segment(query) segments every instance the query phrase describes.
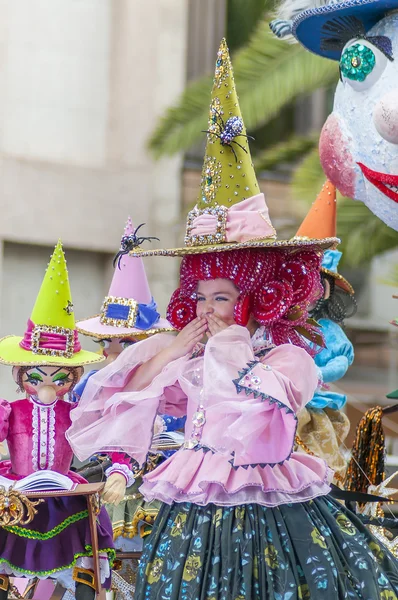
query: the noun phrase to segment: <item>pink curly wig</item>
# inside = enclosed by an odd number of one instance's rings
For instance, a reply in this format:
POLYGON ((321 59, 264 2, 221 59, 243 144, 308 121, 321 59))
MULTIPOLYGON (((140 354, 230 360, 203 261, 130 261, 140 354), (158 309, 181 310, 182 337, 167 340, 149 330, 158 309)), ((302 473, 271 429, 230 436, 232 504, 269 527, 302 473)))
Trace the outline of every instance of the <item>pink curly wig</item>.
POLYGON ((199 281, 222 278, 231 280, 240 292, 240 297, 235 307, 235 321, 241 325, 246 325, 251 314, 260 325, 265 325, 270 340, 277 345, 285 343, 292 343, 305 349, 313 355, 320 349, 316 347, 322 344, 322 337, 317 327, 309 319, 308 313, 309 305, 316 301, 323 293, 320 276, 322 253, 319 249, 307 250, 241 249, 225 252, 194 255, 187 255, 182 260, 180 274, 180 287, 173 293, 167 309, 167 318, 176 329, 180 330, 196 317, 196 289, 199 281))

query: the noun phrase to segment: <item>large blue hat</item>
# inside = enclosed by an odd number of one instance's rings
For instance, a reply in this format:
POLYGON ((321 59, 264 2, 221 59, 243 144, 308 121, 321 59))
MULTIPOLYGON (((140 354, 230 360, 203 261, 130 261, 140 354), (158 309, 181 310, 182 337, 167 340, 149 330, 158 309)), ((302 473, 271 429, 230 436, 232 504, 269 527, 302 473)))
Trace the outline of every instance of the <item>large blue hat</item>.
POLYGON ((313 8, 309 8, 298 13, 293 18, 291 33, 302 45, 315 54, 334 60, 340 60, 342 48, 345 44, 344 36, 348 37, 345 41, 365 35, 374 25, 391 11, 398 9, 398 0, 347 0, 343 2, 332 2, 313 8), (339 46, 339 37, 342 42, 339 46))

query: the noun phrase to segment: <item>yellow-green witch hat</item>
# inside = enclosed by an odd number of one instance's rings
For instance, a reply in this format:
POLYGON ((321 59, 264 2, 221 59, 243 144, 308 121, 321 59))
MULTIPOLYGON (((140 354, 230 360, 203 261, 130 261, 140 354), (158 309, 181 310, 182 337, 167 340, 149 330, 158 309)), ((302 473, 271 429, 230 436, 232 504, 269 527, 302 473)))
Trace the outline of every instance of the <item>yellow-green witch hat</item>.
POLYGON ((229 250, 240 248, 318 246, 326 248, 337 242, 336 238, 318 240, 298 238, 286 241, 276 241, 276 233, 270 220, 264 196, 260 191, 252 162, 246 130, 242 117, 235 85, 231 61, 225 39, 223 39, 218 52, 208 120, 206 149, 202 173, 200 192, 196 206, 188 213, 185 241, 185 247, 166 250, 133 250, 132 255, 173 255, 177 256, 229 250))
POLYGON ((8 336, 0 340, 0 363, 18 366, 38 365, 73 366, 79 366, 104 360, 98 354, 82 350, 78 338, 75 322, 66 261, 60 240, 52 255, 23 338, 15 336, 8 336))

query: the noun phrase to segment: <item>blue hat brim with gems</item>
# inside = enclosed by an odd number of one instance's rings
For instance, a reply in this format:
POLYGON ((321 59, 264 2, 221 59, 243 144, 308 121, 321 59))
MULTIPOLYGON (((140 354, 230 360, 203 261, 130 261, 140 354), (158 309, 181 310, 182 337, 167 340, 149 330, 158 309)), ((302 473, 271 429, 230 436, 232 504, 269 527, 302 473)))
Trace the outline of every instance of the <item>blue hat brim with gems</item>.
MULTIPOLYGON (((355 21, 360 25, 358 29, 358 36, 369 31, 375 24, 390 12, 398 9, 398 0, 349 0, 344 2, 330 3, 317 8, 310 8, 300 13, 293 19, 292 34, 306 49, 320 56, 334 60, 339 61, 341 56, 341 49, 333 49, 325 42, 332 36, 328 29, 331 25, 344 25, 347 18, 355 17, 355 21)), ((356 37, 354 31, 352 38, 356 37)))

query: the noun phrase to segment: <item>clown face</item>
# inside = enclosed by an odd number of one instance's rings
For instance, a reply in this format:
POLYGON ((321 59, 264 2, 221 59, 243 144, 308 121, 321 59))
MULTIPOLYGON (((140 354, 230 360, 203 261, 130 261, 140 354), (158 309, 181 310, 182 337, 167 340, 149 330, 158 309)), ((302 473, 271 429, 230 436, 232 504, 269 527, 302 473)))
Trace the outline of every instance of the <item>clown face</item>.
POLYGON ((364 202, 372 212, 393 229, 398 230, 398 14, 393 14, 380 21, 367 33, 367 40, 353 39, 346 44, 342 52, 340 62, 341 80, 337 87, 333 112, 325 123, 320 140, 320 157, 323 168, 328 177, 344 195, 364 202))
POLYGON ((30 368, 20 367, 14 367, 13 372, 14 379, 21 389, 25 390, 27 396, 35 397, 44 404, 52 404, 56 399, 60 399, 70 393, 82 375, 83 371, 82 367, 35 366, 30 368))

